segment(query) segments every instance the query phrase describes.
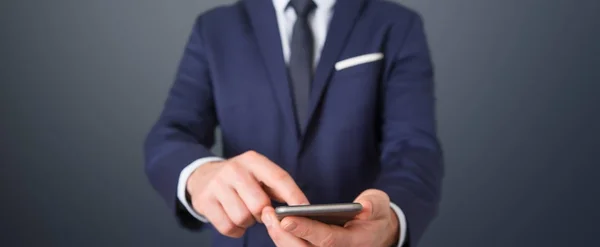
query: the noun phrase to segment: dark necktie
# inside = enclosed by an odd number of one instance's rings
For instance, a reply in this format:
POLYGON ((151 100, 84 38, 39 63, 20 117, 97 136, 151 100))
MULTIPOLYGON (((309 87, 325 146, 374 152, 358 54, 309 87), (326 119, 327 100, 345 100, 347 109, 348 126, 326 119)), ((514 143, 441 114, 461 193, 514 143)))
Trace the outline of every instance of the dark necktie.
POLYGON ((308 117, 309 105, 309 98, 311 83, 313 76, 313 41, 312 32, 307 19, 308 15, 316 6, 312 0, 291 0, 290 4, 296 12, 297 18, 293 28, 292 40, 290 46, 291 54, 289 64, 289 75, 292 85, 295 107, 296 119, 301 130, 304 129, 304 125, 308 117))

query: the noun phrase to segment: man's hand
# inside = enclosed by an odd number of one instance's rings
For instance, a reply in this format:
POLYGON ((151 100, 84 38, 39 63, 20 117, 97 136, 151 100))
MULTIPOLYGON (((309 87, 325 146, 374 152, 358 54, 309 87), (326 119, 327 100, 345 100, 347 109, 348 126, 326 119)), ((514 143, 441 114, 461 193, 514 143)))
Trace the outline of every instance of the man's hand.
POLYGON ((187 191, 191 195, 192 205, 195 211, 206 217, 221 234, 231 237, 241 237, 247 228, 253 225, 255 221, 261 219, 262 210, 266 207, 271 205, 271 198, 292 205, 300 205, 309 203, 306 197, 287 172, 260 154, 250 151, 226 161, 210 163, 200 166, 189 178, 187 182, 187 191))
POLYGON ((277 246, 282 247, 304 247, 315 246, 320 247, 343 246, 354 247, 352 246, 386 247, 393 246, 399 238, 398 221, 397 217, 390 206, 390 200, 386 193, 378 190, 371 189, 366 191, 359 195, 355 201, 363 205, 363 211, 353 220, 349 222, 343 227, 329 225, 303 217, 286 217, 280 223, 276 218, 273 208, 267 207, 263 212, 263 221, 267 227, 269 234, 277 246))

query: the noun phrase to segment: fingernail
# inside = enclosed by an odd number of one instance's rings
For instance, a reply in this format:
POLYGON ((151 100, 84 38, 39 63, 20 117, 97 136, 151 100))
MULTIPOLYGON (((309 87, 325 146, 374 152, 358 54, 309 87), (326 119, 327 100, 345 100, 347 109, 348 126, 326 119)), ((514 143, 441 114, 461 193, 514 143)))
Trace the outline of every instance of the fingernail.
POLYGON ((292 222, 289 223, 285 226, 284 227, 285 230, 289 232, 294 230, 295 228, 296 230, 297 225, 296 223, 292 221, 292 222))
POLYGON ((268 227, 270 227, 272 223, 272 220, 270 215, 269 214, 265 214, 263 218, 264 224, 268 227))

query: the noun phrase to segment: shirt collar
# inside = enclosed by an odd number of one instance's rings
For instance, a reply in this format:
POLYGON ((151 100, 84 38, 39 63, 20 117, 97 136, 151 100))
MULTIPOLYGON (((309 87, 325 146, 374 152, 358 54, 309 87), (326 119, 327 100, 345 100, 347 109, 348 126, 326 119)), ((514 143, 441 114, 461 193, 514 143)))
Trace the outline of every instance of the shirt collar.
MULTIPOLYGON (((318 9, 323 9, 321 8, 328 9, 330 8, 335 4, 336 0, 313 0, 313 1, 316 5, 318 9)), ((272 0, 276 11, 284 12, 290 1, 291 0, 272 0)))

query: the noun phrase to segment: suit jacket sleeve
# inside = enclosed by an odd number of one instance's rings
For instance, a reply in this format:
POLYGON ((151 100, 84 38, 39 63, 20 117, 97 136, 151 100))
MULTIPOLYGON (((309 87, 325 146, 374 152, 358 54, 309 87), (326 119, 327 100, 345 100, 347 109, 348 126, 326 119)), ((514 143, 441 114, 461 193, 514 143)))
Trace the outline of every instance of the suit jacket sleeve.
POLYGON ((388 56, 386 70, 383 75, 381 93, 382 102, 381 121, 382 125, 381 140, 380 175, 376 178, 375 188, 385 191, 390 197, 391 201, 400 207, 406 216, 408 227, 408 234, 405 246, 415 246, 436 214, 440 196, 440 187, 443 170, 441 149, 436 136, 434 100, 433 70, 421 19, 417 14, 413 12, 409 21, 395 25, 390 30, 386 53, 388 56))
POLYGON ((145 170, 148 178, 154 189, 158 192, 177 215, 180 223, 187 228, 198 229, 202 226, 202 223, 189 214, 187 210, 181 205, 176 195, 178 179, 181 171, 188 165, 197 159, 215 155, 211 153, 210 149, 214 143, 214 133, 217 123, 215 114, 209 67, 207 62, 201 34, 201 17, 198 17, 186 46, 176 74, 175 80, 170 90, 162 112, 158 120, 147 136, 144 147, 145 159, 145 170))

